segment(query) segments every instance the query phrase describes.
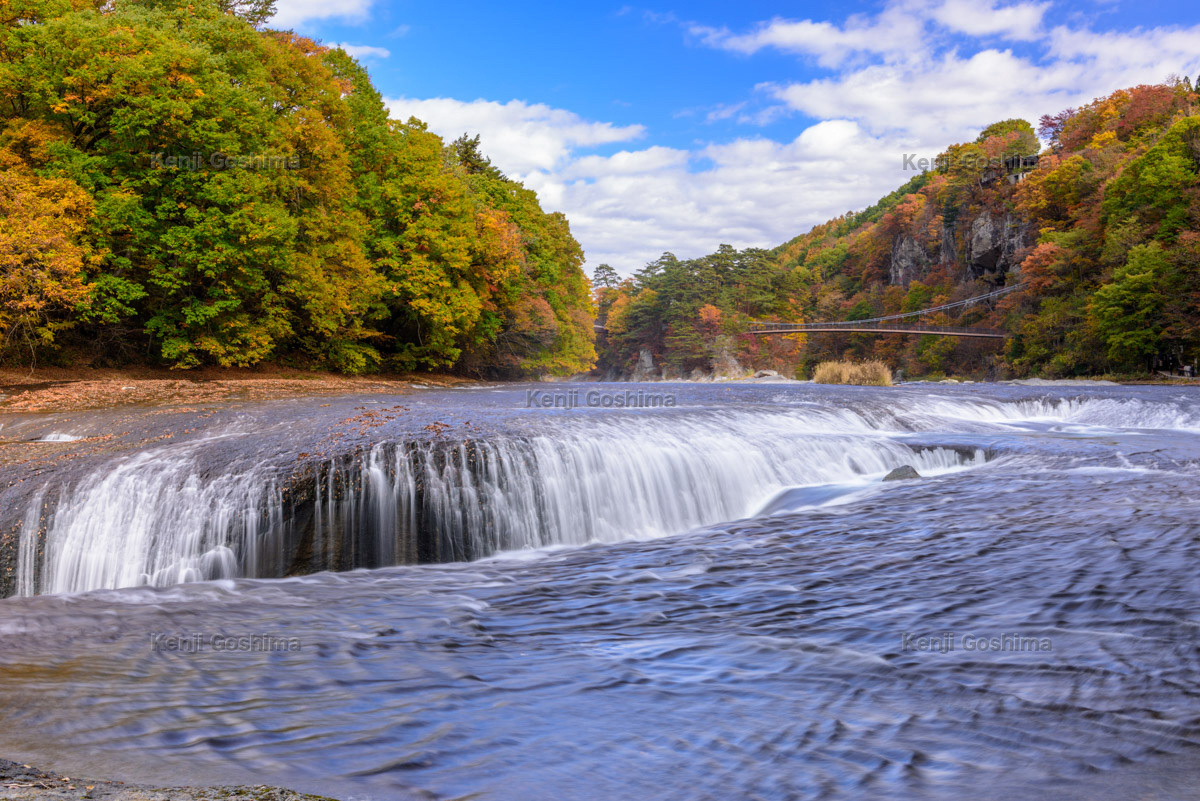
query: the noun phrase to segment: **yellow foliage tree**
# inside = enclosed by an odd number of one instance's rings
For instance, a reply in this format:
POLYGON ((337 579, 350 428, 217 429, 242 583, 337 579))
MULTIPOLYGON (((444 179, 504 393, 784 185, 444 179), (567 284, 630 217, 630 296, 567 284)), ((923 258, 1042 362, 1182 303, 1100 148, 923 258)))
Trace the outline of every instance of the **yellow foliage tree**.
POLYGON ((0 171, 0 218, 5 222, 0 228, 0 351, 29 350, 52 343, 57 332, 70 327, 76 311, 88 302, 89 289, 83 277, 88 253, 79 243, 79 237, 91 213, 91 200, 85 191, 71 180, 42 178, 17 165, 0 171))

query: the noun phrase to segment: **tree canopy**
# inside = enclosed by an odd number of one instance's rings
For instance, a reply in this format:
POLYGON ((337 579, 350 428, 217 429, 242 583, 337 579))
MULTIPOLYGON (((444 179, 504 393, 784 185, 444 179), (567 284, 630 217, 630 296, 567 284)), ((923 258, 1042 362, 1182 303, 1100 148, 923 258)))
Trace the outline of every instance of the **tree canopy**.
POLYGON ((1038 131, 1050 146, 1042 153, 1032 125, 1023 120, 1004 120, 985 127, 974 141, 949 146, 929 169, 868 208, 833 218, 771 251, 736 251, 726 246, 709 256, 682 261, 667 253, 629 281, 597 290, 597 299, 609 320, 600 355, 602 365, 628 371, 644 349, 668 367, 707 367, 718 349, 732 352, 746 365, 804 372, 817 361, 842 358, 883 359, 912 375, 946 373, 1065 376, 1118 372, 1130 373, 1200 362, 1200 115, 1200 98, 1189 80, 1117 91, 1086 106, 1043 117, 1038 131), (1009 330, 1007 344, 916 335, 814 334, 804 343, 741 335, 750 320, 839 321, 909 312, 971 297, 1017 281, 1025 288, 994 305, 967 306, 957 317, 924 320, 1009 330), (729 339, 717 344, 717 329, 729 339))
POLYGON ((108 2, 5 2, 0 19, 0 200, 7 221, 0 258, 9 268, 0 287, 0 356, 8 360, 87 358, 93 361, 139 359, 182 367, 205 364, 246 365, 274 359, 343 370, 452 368, 501 374, 578 372, 593 364, 592 305, 579 247, 562 215, 544 213, 534 193, 504 176, 482 154, 478 136, 447 145, 418 120, 392 121, 365 71, 344 52, 291 33, 261 29, 274 11, 270 0, 116 0, 108 2))

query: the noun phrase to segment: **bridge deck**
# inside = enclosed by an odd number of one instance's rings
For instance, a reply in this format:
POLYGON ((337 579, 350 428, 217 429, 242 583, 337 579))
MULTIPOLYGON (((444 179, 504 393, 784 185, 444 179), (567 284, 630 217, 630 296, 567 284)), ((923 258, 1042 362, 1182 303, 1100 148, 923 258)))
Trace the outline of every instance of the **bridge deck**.
POLYGON ((753 335, 836 332, 851 333, 916 334, 1003 339, 1010 335, 1004 330, 987 328, 968 328, 947 326, 912 324, 891 325, 870 323, 857 325, 849 322, 792 325, 784 323, 766 324, 758 324, 746 332, 753 335))

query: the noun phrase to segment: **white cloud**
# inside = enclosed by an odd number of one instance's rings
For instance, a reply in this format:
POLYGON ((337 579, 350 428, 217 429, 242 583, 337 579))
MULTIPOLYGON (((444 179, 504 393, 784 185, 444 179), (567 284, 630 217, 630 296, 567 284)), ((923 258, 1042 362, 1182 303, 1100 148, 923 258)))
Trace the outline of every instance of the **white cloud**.
POLYGON ((932 10, 931 15, 933 19, 951 30, 978 37, 995 35, 1014 40, 1032 40, 1040 38, 1042 20, 1050 6, 1049 2, 1029 2, 997 7, 995 0, 946 0, 932 10))
POLYGON ((905 61, 921 57, 930 43, 929 25, 936 24, 955 32, 977 37, 996 36, 1018 41, 1032 40, 1042 36, 1041 24, 1050 2, 1025 2, 999 7, 995 0, 894 0, 876 15, 855 14, 840 24, 823 21, 776 18, 760 24, 747 33, 735 33, 726 28, 716 28, 695 23, 686 24, 687 31, 708 46, 749 55, 766 48, 813 56, 822 67, 836 67, 856 56, 874 56, 892 60, 905 61))
POLYGON ((690 155, 688 151, 658 146, 635 152, 622 151, 607 157, 589 155, 574 160, 558 173, 565 178, 592 178, 600 176, 649 174, 664 170, 687 167, 690 155))
POLYGON ((386 58, 390 57, 390 51, 385 48, 365 45, 355 45, 344 43, 333 43, 328 46, 332 48, 340 48, 353 58, 361 60, 368 58, 386 58))
POLYGON ((362 21, 366 19, 374 0, 338 0, 334 3, 327 0, 278 0, 275 13, 268 26, 279 29, 287 29, 296 27, 310 21, 336 18, 353 21, 362 21))
POLYGON ((789 141, 745 137, 683 148, 650 145, 601 156, 599 146, 637 142, 647 133, 643 127, 588 120, 568 110, 518 101, 401 98, 388 102, 394 118, 417 117, 447 139, 479 132, 484 150, 500 168, 538 192, 546 209, 565 212, 588 257, 589 268, 606 261, 627 275, 668 249, 683 257, 702 255, 724 242, 739 247, 776 245, 834 216, 869 205, 914 175, 903 170, 904 153, 933 157, 949 144, 974 138, 982 127, 1008 117, 1037 118, 1135 84, 1159 82, 1170 73, 1200 74, 1200 26, 1144 29, 1110 35, 1070 26, 1045 27, 1046 2, 966 4, 965 0, 894 0, 875 15, 856 15, 840 23, 773 19, 743 33, 685 23, 685 27, 708 46, 747 56, 768 48, 813 58, 827 73, 815 79, 747 87, 747 96, 689 112, 699 121, 777 122, 781 114, 807 118, 789 141), (1024 43, 1020 52, 997 43, 997 39, 1024 43))
POLYGON ((825 21, 776 19, 759 25, 749 33, 736 34, 725 28, 716 28, 695 24, 688 25, 688 31, 709 46, 750 55, 769 47, 783 51, 814 56, 822 66, 835 67, 855 54, 862 53, 897 57, 911 52, 919 46, 923 27, 921 19, 902 5, 891 5, 874 18, 862 15, 850 16, 842 26, 825 21))
POLYGON ((429 100, 400 99, 388 102, 393 118, 419 117, 447 140, 466 132, 480 132, 484 151, 503 170, 537 191, 545 208, 565 212, 592 265, 607 261, 628 274, 668 249, 687 257, 708 252, 725 242, 741 247, 774 245, 831 216, 866 204, 904 180, 897 145, 869 135, 853 120, 831 120, 815 124, 787 144, 759 138, 702 146, 692 150, 656 146, 604 155, 584 153, 589 147, 637 139, 643 128, 590 121, 565 110, 521 102, 460 101, 440 98, 429 100))
POLYGON ((545 203, 565 212, 587 253, 589 266, 607 262, 629 274, 667 250, 686 258, 713 251, 720 244, 769 247, 779 243, 832 216, 864 206, 911 176, 902 174, 899 144, 865 134, 855 122, 832 120, 812 125, 791 142, 781 143, 758 137, 702 147, 690 154, 661 147, 606 157, 587 156, 560 173, 535 173, 526 183, 539 192, 545 203), (698 162, 712 165, 698 172, 688 168, 698 162))
POLYGON ((713 122, 732 118, 742 116, 741 112, 746 106, 745 102, 728 105, 724 104, 719 104, 707 113, 706 117, 706 121, 713 122))
POLYGON ((1102 69, 1122 73, 1132 68, 1139 69, 1154 67, 1160 72, 1191 72, 1200 67, 1200 24, 1188 28, 1173 27, 1118 33, 1098 33, 1088 30, 1078 30, 1060 26, 1052 30, 1049 36, 1049 53, 1057 58, 1088 61, 1095 64, 1102 69))
POLYGON ((420 99, 400 98, 387 101, 392 116, 401 120, 414 116, 428 123, 432 130, 448 139, 453 139, 464 133, 481 136, 483 150, 502 171, 521 176, 536 170, 552 170, 565 164, 576 149, 634 140, 644 135, 644 126, 618 126, 610 123, 589 121, 570 111, 514 100, 504 103, 482 100, 467 102, 446 98, 420 99))
POLYGON ((1189 29, 1163 29, 1116 35, 1057 28, 1047 35, 1049 57, 1038 61, 1003 50, 984 49, 964 58, 954 51, 924 60, 900 65, 883 63, 850 70, 833 77, 767 88, 791 109, 819 119, 840 116, 856 119, 873 132, 897 131, 906 133, 915 143, 941 139, 942 146, 974 135, 988 123, 1017 116, 1035 123, 1041 115, 1088 102, 1118 89, 1143 83, 1160 83, 1172 72, 1189 75, 1200 71, 1200 26, 1189 29))
POLYGON ((1069 63, 1040 67, 1007 51, 986 50, 964 59, 953 52, 928 63, 901 66, 874 65, 834 77, 774 88, 773 94, 792 108, 816 119, 843 116, 859 121, 874 132, 898 131, 916 142, 941 141, 942 146, 971 137, 993 121, 1013 117, 1037 118, 1043 113, 1054 111, 1078 101, 1079 87, 1093 84, 1082 67, 1069 63))

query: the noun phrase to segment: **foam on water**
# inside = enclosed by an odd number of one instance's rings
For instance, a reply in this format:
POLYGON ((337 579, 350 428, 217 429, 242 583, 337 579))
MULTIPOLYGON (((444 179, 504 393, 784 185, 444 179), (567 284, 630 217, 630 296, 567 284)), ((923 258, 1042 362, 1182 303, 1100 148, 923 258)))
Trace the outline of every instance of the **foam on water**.
MULTIPOLYGON (((1170 429, 1197 430, 1194 412, 1180 404, 1100 397, 997 400, 967 395, 899 394, 840 403, 802 400, 768 409, 699 408, 670 414, 562 418, 552 430, 526 436, 504 435, 461 441, 386 441, 316 466, 302 494, 278 463, 251 454, 215 470, 202 458, 210 444, 246 433, 233 429, 115 460, 74 485, 58 488, 47 516, 41 555, 30 523, 18 555, 18 592, 71 593, 98 589, 243 577, 273 577, 296 571, 297 552, 304 550, 304 570, 347 569, 419 562, 472 560, 498 552, 659 537, 752 515, 780 493, 795 487, 867 485, 893 468, 908 464, 927 476, 983 464, 983 451, 908 446, 903 435, 929 431, 1010 431, 1024 424, 1064 423, 1078 431, 1170 429)), ((42 493, 27 512, 38 523, 46 496, 42 493)))

